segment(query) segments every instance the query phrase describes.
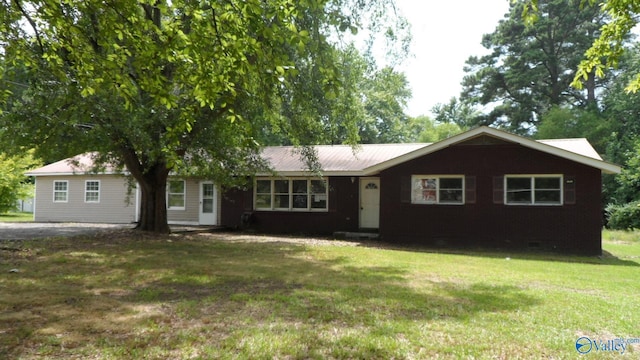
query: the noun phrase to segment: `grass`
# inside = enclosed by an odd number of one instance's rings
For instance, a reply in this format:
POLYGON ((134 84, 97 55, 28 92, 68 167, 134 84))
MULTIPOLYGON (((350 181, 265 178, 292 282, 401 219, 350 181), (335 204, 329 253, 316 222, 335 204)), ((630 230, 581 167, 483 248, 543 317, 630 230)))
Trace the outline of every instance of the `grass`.
MULTIPOLYGON (((640 338, 640 280, 640 233, 605 232, 605 248, 611 255, 600 258, 563 257, 556 255, 489 252, 440 253, 419 249, 395 249, 337 242, 333 245, 301 244, 284 239, 232 234, 151 236, 123 231, 102 234, 96 237, 58 238, 13 244, 0 250, 0 358, 34 359, 67 358, 125 359, 254 358, 444 359, 619 358, 620 353, 577 354, 576 339, 586 335, 593 339, 640 338)), ((626 348, 625 358, 638 357, 640 347, 626 348)))
POLYGON ((0 222, 29 222, 33 221, 33 213, 23 212, 10 212, 8 213, 0 214, 0 222))

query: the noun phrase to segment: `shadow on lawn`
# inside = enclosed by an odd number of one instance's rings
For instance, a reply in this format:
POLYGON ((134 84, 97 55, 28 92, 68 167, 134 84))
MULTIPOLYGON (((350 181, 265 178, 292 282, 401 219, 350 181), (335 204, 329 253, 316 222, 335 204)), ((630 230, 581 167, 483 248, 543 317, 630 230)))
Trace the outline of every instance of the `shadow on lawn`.
POLYGON ((620 258, 609 252, 604 249, 601 256, 564 255, 553 252, 533 249, 529 250, 471 247, 464 247, 460 248, 440 246, 442 247, 422 245, 413 243, 389 243, 381 241, 353 241, 358 246, 392 250, 431 253, 436 254, 440 253, 445 254, 472 256, 501 259, 510 258, 523 260, 546 261, 603 265, 623 266, 640 267, 640 263, 636 261, 626 260, 620 258))
POLYGON ((114 242, 106 238, 79 240, 47 248, 47 241, 35 243, 27 256, 1 257, 2 263, 22 269, 20 273, 1 272, 0 277, 0 358, 25 358, 41 356, 61 357, 91 353, 124 358, 140 355, 152 348, 169 357, 182 357, 170 352, 193 343, 194 339, 184 337, 187 331, 206 337, 206 346, 225 346, 236 332, 257 331, 274 322, 300 328, 301 336, 317 339, 316 326, 330 326, 335 328, 374 329, 389 321, 429 321, 439 319, 464 320, 483 312, 508 312, 522 310, 538 304, 540 300, 513 286, 497 286, 481 283, 470 284, 425 280, 417 287, 410 285, 405 271, 395 267, 362 267, 349 265, 349 258, 317 259, 306 254, 304 247, 287 244, 259 244, 227 243, 195 237, 170 237, 114 242))

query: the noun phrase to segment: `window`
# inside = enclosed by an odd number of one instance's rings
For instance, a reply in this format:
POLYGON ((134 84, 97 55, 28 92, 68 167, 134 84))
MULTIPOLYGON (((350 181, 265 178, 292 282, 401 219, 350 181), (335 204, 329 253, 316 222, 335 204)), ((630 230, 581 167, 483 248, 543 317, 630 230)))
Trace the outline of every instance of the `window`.
POLYGON ((525 175, 509 175, 505 177, 505 203, 513 205, 562 205, 562 176, 556 175, 539 175, 535 176, 525 175))
POLYGON ((272 209, 271 194, 271 180, 256 180, 255 193, 256 191, 255 200, 255 209, 272 209))
POLYGON ((310 187, 311 191, 310 196, 310 206, 312 209, 325 210, 327 209, 328 200, 327 191, 327 182, 323 180, 310 180, 310 187))
POLYGON ((326 180, 299 178, 290 178, 284 179, 281 178, 277 179, 258 179, 255 183, 255 204, 254 206, 256 210, 274 210, 297 211, 326 211, 328 200, 326 180))
POLYGON ((289 199, 290 197, 289 180, 273 180, 274 196, 274 209, 289 209, 290 207, 289 199))
POLYGON ((62 180, 60 181, 54 181, 53 186, 54 189, 53 194, 53 202, 68 202, 68 181, 66 180, 62 180))
POLYGON ((168 209, 177 210, 185 210, 185 198, 186 188, 184 180, 170 180, 168 183, 168 189, 167 201, 168 209))
POLYGON ((92 180, 87 180, 85 183, 85 202, 88 203, 99 203, 100 201, 100 181, 92 180))
POLYGON ((419 175, 414 175, 412 178, 412 195, 411 202, 415 204, 464 204, 464 176, 456 175, 451 176, 419 175))

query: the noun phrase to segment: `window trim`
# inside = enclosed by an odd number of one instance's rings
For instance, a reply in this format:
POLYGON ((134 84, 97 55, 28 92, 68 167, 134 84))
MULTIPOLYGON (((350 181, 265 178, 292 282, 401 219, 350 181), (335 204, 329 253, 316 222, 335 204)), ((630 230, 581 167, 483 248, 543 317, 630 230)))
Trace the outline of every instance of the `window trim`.
POLYGON ((187 190, 187 182, 183 179, 172 179, 167 181, 166 196, 166 200, 167 210, 186 210, 187 190), (170 206, 170 195, 182 195, 183 199, 182 206, 170 206), (183 182, 183 191, 180 193, 171 193, 171 182, 183 182))
POLYGON ((309 177, 258 177, 254 179, 253 194, 253 209, 256 211, 270 211, 293 212, 329 212, 329 182, 328 178, 309 177), (280 180, 288 181, 288 207, 276 207, 276 196, 286 194, 284 193, 275 193, 275 181, 280 180), (293 183, 300 180, 306 181, 306 189, 307 203, 306 208, 302 208, 294 207, 294 197, 302 195, 304 193, 294 193, 293 183), (257 201, 258 195, 267 195, 267 193, 262 192, 258 194, 257 181, 269 181, 270 187, 270 207, 258 207, 257 201), (312 181, 323 181, 325 184, 325 193, 313 193, 312 181), (323 196, 326 206, 322 208, 313 208, 313 200, 314 196, 323 196))
POLYGON ((56 203, 68 203, 69 199, 69 181, 67 180, 54 180, 53 183, 53 202, 56 203), (65 195, 65 199, 63 200, 56 200, 56 193, 64 193, 65 195), (56 187, 56 183, 64 183, 65 185, 65 190, 57 190, 56 187))
POLYGON ((85 180, 85 184, 84 201, 86 203, 100 203, 101 198, 100 194, 101 190, 101 181, 99 180, 85 180), (91 193, 97 193, 97 200, 90 200, 92 201, 87 200, 87 195, 91 193), (97 183, 98 187, 97 190, 89 190, 88 188, 88 184, 91 183, 97 183))
POLYGON ((503 193, 503 204, 510 206, 564 206, 564 174, 504 174, 503 193), (560 188, 556 190, 559 191, 559 203, 543 202, 536 202, 535 195, 536 191, 535 184, 535 178, 555 178, 559 179, 560 188), (508 190, 507 181, 511 178, 530 178, 531 201, 528 203, 516 202, 508 202, 508 190))
POLYGON ((415 174, 411 176, 411 204, 418 205, 451 205, 458 206, 466 204, 466 176, 459 174, 415 174), (462 195, 462 202, 442 202, 440 199, 440 179, 444 179, 461 179, 461 186, 459 189, 462 195), (414 197, 414 193, 415 189, 413 187, 416 179, 436 179, 436 202, 429 202, 425 200, 421 201, 417 201, 414 197))

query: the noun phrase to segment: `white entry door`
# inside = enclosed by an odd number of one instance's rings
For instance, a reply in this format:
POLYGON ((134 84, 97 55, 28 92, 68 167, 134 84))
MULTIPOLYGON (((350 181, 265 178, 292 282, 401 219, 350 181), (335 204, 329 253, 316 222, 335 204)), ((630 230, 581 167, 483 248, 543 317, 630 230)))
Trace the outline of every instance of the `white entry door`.
POLYGON ((375 229, 379 228, 380 204, 380 178, 360 178, 360 228, 375 229))
POLYGON ((202 225, 217 225, 217 213, 216 215, 217 201, 216 203, 217 192, 213 182, 209 181, 200 181, 199 224, 202 225))

